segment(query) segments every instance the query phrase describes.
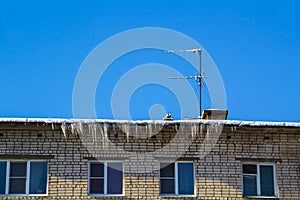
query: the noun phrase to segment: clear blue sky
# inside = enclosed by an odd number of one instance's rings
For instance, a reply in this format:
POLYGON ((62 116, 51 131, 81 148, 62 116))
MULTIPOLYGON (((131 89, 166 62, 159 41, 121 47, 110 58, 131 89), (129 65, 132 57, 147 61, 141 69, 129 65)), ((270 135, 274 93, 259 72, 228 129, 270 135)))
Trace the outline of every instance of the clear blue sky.
MULTIPOLYGON (((229 115, 229 119, 278 121, 300 121, 300 91, 299 87, 300 61, 300 1, 260 1, 256 0, 234 1, 104 1, 16 1, 12 0, 0 2, 0 117, 49 117, 72 118, 72 94, 74 81, 81 64, 90 51, 103 41, 113 35, 126 30, 143 27, 161 27, 175 30, 190 36, 204 47, 216 63, 223 79, 226 90, 229 115)), ((112 118, 109 103, 113 81, 110 77, 121 72, 116 65, 118 64, 130 67, 130 60, 137 60, 139 64, 161 61, 156 51, 149 50, 120 58, 108 71, 103 81, 99 83, 96 95, 96 102, 105 102, 96 104, 98 118, 112 118)), ((135 92, 131 100, 134 106, 129 107, 134 119, 149 119, 148 110, 151 105, 159 103, 166 104, 166 110, 172 111, 178 119, 178 103, 173 95, 169 91, 162 89, 156 85, 148 85, 135 92)), ((210 107, 206 101, 205 106, 210 107)), ((170 57, 170 67, 172 62, 170 57)))

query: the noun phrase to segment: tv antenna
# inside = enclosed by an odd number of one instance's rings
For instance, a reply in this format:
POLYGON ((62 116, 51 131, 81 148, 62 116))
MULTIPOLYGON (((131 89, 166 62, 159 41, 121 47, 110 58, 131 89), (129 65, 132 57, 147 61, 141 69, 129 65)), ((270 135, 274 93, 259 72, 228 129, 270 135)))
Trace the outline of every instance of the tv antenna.
POLYGON ((199 55, 199 74, 194 76, 189 76, 173 77, 169 77, 169 79, 193 79, 196 81, 197 81, 199 88, 199 118, 201 118, 202 112, 202 85, 204 77, 204 73, 202 69, 202 50, 198 48, 197 49, 185 50, 168 50, 164 52, 167 53, 182 53, 187 52, 198 53, 199 55))

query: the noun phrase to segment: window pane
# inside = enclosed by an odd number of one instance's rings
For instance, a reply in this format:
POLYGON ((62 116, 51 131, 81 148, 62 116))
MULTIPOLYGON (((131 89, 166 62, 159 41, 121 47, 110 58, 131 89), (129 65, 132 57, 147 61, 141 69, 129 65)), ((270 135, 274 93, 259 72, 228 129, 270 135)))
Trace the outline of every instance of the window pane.
POLYGON ((256 176, 246 175, 244 175, 243 178, 243 195, 246 196, 256 196, 257 194, 257 183, 256 176))
POLYGON ((104 177, 104 164, 102 163, 90 163, 90 171, 91 169, 90 176, 93 177, 104 177))
POLYGON ((194 194, 194 176, 193 163, 178 163, 178 193, 181 194, 194 194))
POLYGON ((160 177, 175 177, 174 168, 175 164, 173 163, 160 163, 160 177))
POLYGON ((122 194, 123 186, 123 171, 122 173, 123 164, 121 163, 108 163, 107 172, 107 193, 110 194, 122 194))
POLYGON ((175 194, 175 183, 174 179, 160 179, 160 193, 163 194, 175 194))
POLYGON ((257 166, 256 165, 244 164, 243 167, 243 173, 250 174, 257 174, 257 166))
POLYGON ((25 162, 10 162, 10 177, 26 177, 26 171, 27 163, 25 162))
POLYGON ((104 179, 90 179, 90 194, 104 194, 104 179))
POLYGON ((260 179, 261 185, 260 183, 261 189, 261 195, 264 196, 274 196, 274 185, 273 170, 273 166, 260 166, 260 179))
POLYGON ((5 194, 6 178, 6 169, 7 163, 5 162, 0 162, 0 194, 5 194))
POLYGON ((47 180, 47 162, 31 162, 30 165, 30 184, 29 193, 32 194, 46 194, 47 180))
POLYGON ((9 194, 25 194, 26 182, 26 178, 10 178, 9 185, 9 194))

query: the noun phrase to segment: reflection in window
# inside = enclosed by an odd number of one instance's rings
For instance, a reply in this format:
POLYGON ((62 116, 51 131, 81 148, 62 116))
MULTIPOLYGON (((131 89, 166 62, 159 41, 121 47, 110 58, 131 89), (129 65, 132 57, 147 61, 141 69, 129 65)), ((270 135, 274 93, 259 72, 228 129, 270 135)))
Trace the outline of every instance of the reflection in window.
POLYGON ((160 194, 163 195, 193 195, 194 193, 194 167, 193 163, 187 162, 176 162, 174 163, 160 163, 160 194))
POLYGON ((47 163, 45 162, 31 162, 30 169, 30 174, 29 193, 31 194, 46 194, 47 180, 47 163))
POLYGON ((97 195, 101 194, 106 195, 119 195, 123 193, 123 163, 121 162, 92 162, 90 163, 89 174, 89 194, 93 195, 97 195))
POLYGON ((22 195, 26 194, 39 195, 45 195, 47 192, 47 181, 48 167, 47 162, 43 161, 0 161, 0 194, 7 194, 22 195))
POLYGON ((274 165, 268 164, 243 164, 242 166, 243 178, 243 195, 246 196, 276 196, 275 191, 275 183, 274 176, 275 178, 274 169, 274 165))

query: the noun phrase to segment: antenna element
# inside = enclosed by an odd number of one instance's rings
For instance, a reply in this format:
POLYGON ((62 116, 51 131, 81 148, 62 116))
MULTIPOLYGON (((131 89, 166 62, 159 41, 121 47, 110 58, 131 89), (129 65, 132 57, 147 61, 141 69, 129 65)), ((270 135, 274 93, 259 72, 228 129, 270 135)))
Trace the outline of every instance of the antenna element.
POLYGON ((185 50, 168 50, 164 52, 167 53, 180 53, 189 52, 198 53, 199 55, 199 75, 194 76, 190 76, 174 77, 170 77, 170 79, 195 79, 197 82, 199 86, 199 118, 201 118, 202 112, 202 82, 204 78, 204 74, 202 68, 202 50, 198 48, 197 49, 185 50))

